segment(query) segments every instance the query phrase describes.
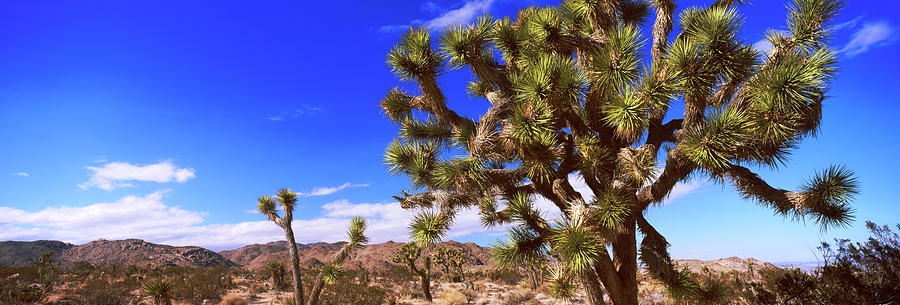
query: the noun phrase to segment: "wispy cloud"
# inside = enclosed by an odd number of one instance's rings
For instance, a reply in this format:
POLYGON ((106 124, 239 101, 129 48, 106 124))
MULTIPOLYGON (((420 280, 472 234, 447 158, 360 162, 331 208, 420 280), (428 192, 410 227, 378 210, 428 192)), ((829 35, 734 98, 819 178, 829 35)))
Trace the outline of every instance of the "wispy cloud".
POLYGON ((370 184, 353 184, 348 182, 339 186, 333 187, 317 187, 308 192, 302 192, 298 193, 298 196, 306 196, 304 197, 330 195, 335 193, 341 190, 349 188, 364 187, 368 187, 370 184))
POLYGON ((314 115, 322 110, 320 107, 311 106, 307 105, 302 105, 301 107, 293 109, 289 111, 284 111, 266 118, 268 120, 275 122, 281 121, 314 115))
POLYGON ((693 179, 686 182, 680 182, 676 184, 666 198, 662 202, 662 204, 668 204, 680 198, 702 191, 703 187, 707 185, 707 181, 705 180, 693 179))
POLYGON ((438 6, 434 2, 428 1, 421 6, 423 10, 429 12, 437 12, 444 11, 439 15, 429 20, 417 19, 411 20, 409 24, 397 25, 386 25, 379 28, 379 31, 383 33, 391 33, 406 30, 412 25, 422 25, 431 29, 438 29, 453 25, 465 24, 474 20, 477 16, 487 12, 496 0, 472 0, 465 1, 461 7, 454 9, 445 11, 438 6))
MULTIPOLYGON (((53 239, 80 244, 101 238, 108 239, 139 238, 153 242, 174 245, 197 245, 216 250, 232 249, 249 244, 283 240, 284 234, 273 222, 265 220, 220 224, 204 224, 207 213, 184 209, 164 202, 169 191, 163 190, 140 196, 126 196, 111 203, 99 203, 81 207, 49 207, 34 213, 7 207, 0 207, 0 240, 28 240, 53 239)), ((365 216, 369 223, 367 234, 373 243, 389 241, 407 241, 409 219, 417 211, 405 210, 397 203, 355 203, 345 200, 339 200, 323 205, 320 216, 308 219, 294 219, 293 224, 296 240, 303 243, 322 241, 331 242, 344 240, 346 227, 353 216, 365 216)), ((453 238, 482 231, 477 210, 462 210, 457 216, 447 238, 453 238)))
POLYGON ((195 170, 192 168, 177 168, 170 160, 166 160, 159 163, 146 165, 136 165, 123 162, 116 162, 108 163, 100 167, 96 167, 90 166, 86 168, 93 172, 88 182, 77 185, 82 189, 87 189, 94 187, 105 190, 110 191, 117 188, 134 186, 127 181, 141 181, 162 183, 175 182, 182 183, 195 177, 195 170))
POLYGON ((28 173, 24 172, 14 172, 16 173, 11 173, 11 175, 16 176, 26 177, 31 176, 28 173))
MULTIPOLYGON (((874 47, 888 44, 896 39, 895 31, 887 21, 876 21, 863 24, 861 28, 853 33, 850 40, 845 47, 839 51, 848 57, 852 57, 866 52, 874 47)), ((852 27, 855 23, 849 27, 852 27)))
POLYGON ((458 24, 464 24, 472 21, 477 16, 487 11, 495 0, 474 0, 466 2, 461 8, 448 11, 435 18, 428 21, 425 25, 430 28, 435 29, 458 24))
POLYGON ((849 21, 843 22, 835 25, 831 27, 831 31, 835 31, 834 32, 855 27, 865 16, 866 15, 861 15, 849 21))

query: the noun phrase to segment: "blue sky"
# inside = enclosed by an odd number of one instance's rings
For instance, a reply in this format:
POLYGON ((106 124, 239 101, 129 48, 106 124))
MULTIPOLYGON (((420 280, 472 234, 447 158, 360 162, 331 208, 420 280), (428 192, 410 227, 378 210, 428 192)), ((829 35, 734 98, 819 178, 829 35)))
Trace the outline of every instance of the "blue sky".
MULTIPOLYGON (((0 240, 60 239, 78 244, 99 238, 118 239, 134 237, 170 244, 196 244, 218 250, 282 239, 279 229, 254 212, 256 198, 284 186, 302 193, 295 226, 299 241, 340 240, 349 217, 362 214, 373 220, 370 233, 375 241, 406 240, 406 216, 391 197, 409 185, 403 177, 391 177, 381 161, 384 149, 397 132, 394 126, 378 112, 377 102, 389 88, 401 85, 384 63, 386 53, 409 23, 437 27, 468 21, 483 12, 506 17, 525 5, 547 5, 556 1, 455 0, 378 2, 296 1, 237 2, 131 1, 16 1, 0 10, 0 208, 0 240)), ((888 225, 900 222, 900 189, 894 185, 900 146, 897 100, 891 89, 900 87, 900 19, 893 1, 850 2, 839 19, 832 48, 839 51, 840 71, 833 83, 820 136, 803 142, 785 168, 758 171, 773 185, 793 190, 816 171, 835 163, 846 165, 858 174, 863 191, 855 202, 857 220, 852 227, 821 233, 817 226, 774 217, 770 210, 742 200, 729 186, 716 185, 701 178, 679 185, 668 204, 649 210, 648 217, 672 244, 672 255, 679 258, 755 257, 775 261, 814 261, 815 246, 834 237, 864 239, 864 220, 888 225)), ((740 9, 747 18, 742 37, 750 44, 760 42, 765 29, 784 29, 786 10, 782 1, 757 1, 740 9)), ((440 79, 453 107, 471 117, 487 108, 486 102, 465 97, 464 88, 469 72, 455 71, 440 79)), ((482 231, 473 212, 465 212, 450 237, 487 245, 499 237, 500 231, 482 231)), ((712 1, 678 1, 680 9, 712 1)))

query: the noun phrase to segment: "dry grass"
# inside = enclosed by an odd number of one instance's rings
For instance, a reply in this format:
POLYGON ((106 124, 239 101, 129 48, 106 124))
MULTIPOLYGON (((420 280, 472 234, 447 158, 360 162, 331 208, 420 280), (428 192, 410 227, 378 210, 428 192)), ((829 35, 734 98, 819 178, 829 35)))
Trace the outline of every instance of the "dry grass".
POLYGON ((440 305, 463 305, 469 303, 468 297, 464 293, 457 289, 449 289, 442 294, 436 301, 435 299, 435 304, 440 305))
POLYGON ((239 295, 233 294, 227 294, 221 298, 219 305, 247 305, 249 304, 248 300, 247 300, 239 295))

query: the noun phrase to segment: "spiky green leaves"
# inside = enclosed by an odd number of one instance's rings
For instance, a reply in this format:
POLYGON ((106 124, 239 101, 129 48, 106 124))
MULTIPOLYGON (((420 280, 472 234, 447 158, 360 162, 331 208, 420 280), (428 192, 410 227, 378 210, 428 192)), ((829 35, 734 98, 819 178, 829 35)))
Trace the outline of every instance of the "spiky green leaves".
POLYGON ((524 226, 516 226, 508 229, 507 240, 492 245, 491 254, 494 261, 498 266, 506 268, 508 267, 515 268, 522 266, 532 265, 540 262, 546 260, 546 247, 542 239, 538 233, 524 226))
POLYGON ((612 94, 620 92, 626 87, 634 85, 641 74, 641 59, 640 51, 643 47, 643 41, 638 28, 629 26, 616 28, 607 35, 609 41, 602 46, 598 55, 593 57, 594 59, 589 76, 592 81, 592 84, 612 94))
POLYGON ((429 142, 425 142, 403 143, 399 141, 394 141, 388 146, 384 157, 384 161, 393 175, 403 173, 408 175, 413 182, 414 186, 418 188, 424 188, 433 186, 432 172, 437 161, 438 149, 435 145, 429 142))
POLYGON ((451 65, 452 63, 454 70, 467 65, 474 65, 481 64, 485 62, 493 62, 493 56, 487 48, 494 32, 494 19, 490 16, 482 16, 475 21, 471 26, 452 26, 443 31, 439 39, 441 44, 441 49, 451 65))
POLYGON ((391 67, 393 72, 400 78, 407 81, 411 80, 432 78, 439 75, 443 72, 443 61, 439 53, 432 47, 430 33, 429 29, 421 27, 411 27, 408 31, 403 34, 400 39, 400 43, 393 47, 390 51, 387 57, 387 62, 391 67))
POLYGON ((838 15, 845 2, 838 0, 795 0, 788 8, 790 12, 788 16, 788 25, 793 42, 808 49, 817 49, 827 44, 827 41, 830 35, 830 22, 838 15))
POLYGON ((817 172, 815 176, 805 183, 800 192, 804 198, 805 207, 815 221, 824 230, 831 227, 838 227, 847 226, 853 220, 852 209, 848 204, 859 193, 859 185, 857 179, 852 171, 842 166, 832 166, 821 172, 817 172))
POLYGON ((276 203, 274 199, 267 195, 262 196, 257 199, 258 206, 258 211, 262 214, 267 215, 270 219, 275 220, 271 215, 276 215, 276 203))
POLYGON ((587 81, 571 58, 552 55, 543 55, 533 60, 524 62, 526 70, 516 78, 515 86, 517 91, 519 100, 529 102, 544 101, 556 107, 567 106, 577 102, 583 97, 587 81))
POLYGON ((344 272, 342 265, 338 264, 334 264, 330 263, 325 265, 322 270, 322 277, 325 283, 330 284, 337 282, 343 274, 344 272))
POLYGON ((680 84, 686 95, 701 96, 706 95, 718 81, 729 79, 743 80, 749 76, 757 60, 756 52, 737 38, 738 30, 743 22, 735 9, 727 6, 720 6, 703 10, 694 8, 686 10, 682 15, 682 25, 684 29, 684 36, 670 46, 667 60, 670 67, 679 76, 680 84))
POLYGON ((835 71, 835 53, 823 48, 808 56, 795 52, 783 55, 779 61, 771 63, 758 73, 755 79, 748 83, 752 100, 750 107, 754 126, 758 133, 758 138, 765 143, 782 143, 795 140, 804 135, 814 134, 821 118, 821 103, 829 82, 835 71))
POLYGON ((574 275, 566 269, 564 265, 557 263, 549 267, 549 281, 550 295, 557 299, 567 301, 572 300, 575 296, 577 288, 574 275))
POLYGON ((444 215, 434 211, 427 210, 421 212, 414 217, 409 225, 410 233, 410 238, 416 242, 421 247, 426 248, 430 247, 439 242, 445 237, 449 228, 449 219, 444 215))
POLYGON ((514 142, 520 150, 523 163, 522 167, 526 169, 528 177, 536 181, 547 181, 553 176, 560 157, 556 143, 557 128, 556 117, 552 108, 549 104, 540 100, 517 103, 513 108, 512 114, 508 121, 508 128, 504 130, 504 136, 514 142))
POLYGON ((434 180, 437 186, 443 189, 461 190, 474 189, 478 189, 489 183, 488 178, 484 172, 486 166, 481 159, 470 157, 459 158, 439 163, 434 171, 434 180))
POLYGON ((524 22, 524 28, 526 32, 526 37, 530 38, 530 43, 534 44, 543 45, 553 52, 559 55, 570 54, 574 45, 574 41, 566 34, 565 19, 563 14, 556 8, 547 7, 535 10, 524 22))
POLYGON ((141 290, 152 297, 157 304, 170 304, 174 293, 175 281, 161 277, 157 277, 148 280, 141 285, 141 290))
POLYGON ((369 238, 365 235, 365 231, 367 227, 367 224, 365 219, 361 217, 355 217, 351 219, 347 234, 348 241, 351 247, 359 247, 365 244, 369 241, 369 238))
POLYGON ((266 215, 269 220, 271 220, 280 226, 289 225, 292 218, 292 213, 297 200, 297 194, 290 190, 285 188, 278 189, 278 194, 273 198, 267 195, 259 197, 257 201, 257 208, 260 213, 266 215), (276 205, 280 205, 284 212, 284 218, 279 216, 276 209, 276 205))
POLYGON ((583 175, 595 177, 610 175, 615 171, 616 164, 615 155, 611 152, 609 148, 603 146, 598 137, 592 134, 586 134, 576 139, 577 149, 579 156, 580 167, 583 175))
POLYGON ((412 117, 412 111, 414 108, 411 102, 413 100, 409 95, 395 87, 389 91, 383 99, 379 103, 384 114, 395 123, 403 122, 412 117))
POLYGON ((412 119, 407 119, 401 123, 401 128, 399 133, 400 137, 408 142, 427 142, 443 144, 449 142, 450 137, 453 135, 451 128, 441 123, 433 117, 425 121, 423 121, 412 119))
POLYGON ((618 17, 625 25, 635 27, 646 21, 647 18, 650 14, 650 4, 644 0, 620 0, 617 9, 618 17))
POLYGON ((577 273, 583 272, 590 269, 592 264, 596 261, 599 256, 605 253, 605 245, 595 228, 591 227, 592 210, 588 207, 584 205, 576 204, 571 207, 569 213, 569 218, 560 222, 551 237, 552 245, 553 249, 572 272, 577 273))
POLYGON ((623 93, 612 98, 607 104, 603 106, 603 120, 606 124, 615 129, 617 137, 628 142, 633 142, 639 139, 642 135, 647 126, 649 118, 648 108, 648 104, 646 100, 641 98, 634 90, 628 88, 623 93))
POLYGON ((291 190, 284 188, 280 188, 276 197, 278 202, 279 202, 286 212, 293 211, 295 205, 297 201, 297 194, 291 190))
POLYGON ((696 164, 703 168, 713 171, 723 170, 729 166, 729 161, 735 157, 738 145, 748 136, 751 125, 748 115, 742 111, 732 108, 723 109, 719 108, 714 111, 706 118, 705 123, 691 128, 686 131, 682 139, 683 143, 682 148, 686 156, 696 164))

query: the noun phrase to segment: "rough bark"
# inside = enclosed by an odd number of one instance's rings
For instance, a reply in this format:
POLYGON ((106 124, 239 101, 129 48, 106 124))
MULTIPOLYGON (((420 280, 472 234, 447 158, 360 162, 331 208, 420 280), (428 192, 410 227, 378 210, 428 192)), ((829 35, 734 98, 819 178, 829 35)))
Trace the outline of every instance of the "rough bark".
POLYGON ((291 226, 290 221, 284 221, 282 226, 284 230, 289 246, 289 254, 291 258, 292 276, 293 281, 294 297, 296 304, 304 304, 304 296, 302 288, 302 276, 300 268, 300 265, 297 248, 293 232, 291 226))

